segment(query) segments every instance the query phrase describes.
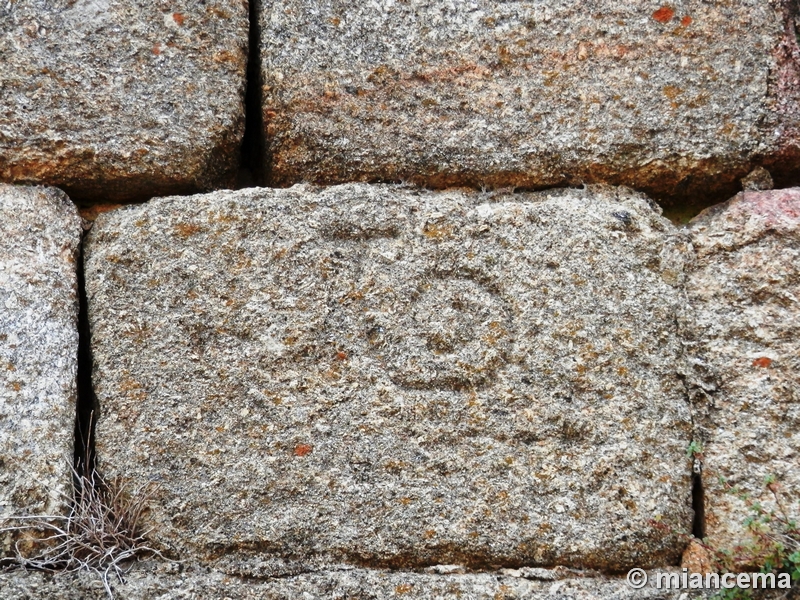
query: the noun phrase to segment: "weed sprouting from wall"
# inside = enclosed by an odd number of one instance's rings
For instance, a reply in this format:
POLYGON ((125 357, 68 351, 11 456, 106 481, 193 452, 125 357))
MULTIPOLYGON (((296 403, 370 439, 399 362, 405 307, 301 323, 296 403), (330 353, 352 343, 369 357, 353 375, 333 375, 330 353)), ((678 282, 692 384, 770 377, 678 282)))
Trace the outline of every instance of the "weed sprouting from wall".
POLYGON ((80 473, 73 469, 71 508, 68 515, 23 515, 7 517, 0 525, 0 533, 13 532, 19 538, 14 547, 14 555, 3 561, 6 569, 20 569, 67 573, 87 572, 101 578, 109 598, 113 598, 112 580, 124 581, 124 575, 133 562, 145 556, 165 557, 146 540, 150 531, 143 528, 141 520, 155 487, 150 484, 133 490, 121 478, 106 481, 91 469, 80 473))

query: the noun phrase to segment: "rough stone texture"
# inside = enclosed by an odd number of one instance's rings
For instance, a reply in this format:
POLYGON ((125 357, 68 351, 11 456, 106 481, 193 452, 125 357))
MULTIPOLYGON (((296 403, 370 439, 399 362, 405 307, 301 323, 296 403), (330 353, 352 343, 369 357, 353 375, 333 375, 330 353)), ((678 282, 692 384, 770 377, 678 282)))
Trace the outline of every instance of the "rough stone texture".
POLYGON ((767 474, 777 475, 780 499, 793 518, 799 518, 800 478, 797 467, 800 456, 800 276, 800 189, 741 193, 727 203, 704 212, 693 221, 690 230, 698 261, 686 285, 692 310, 689 333, 695 359, 696 419, 704 447, 703 454, 707 535, 717 547, 729 548, 748 539, 742 521, 750 514, 742 500, 726 490, 719 477, 759 500, 768 509, 776 508, 772 493, 763 486, 767 474))
POLYGON ((238 163, 244 117, 243 100, 248 34, 248 4, 239 0, 157 0, 18 0, 0 5, 0 181, 46 183, 60 186, 76 198, 123 200, 208 189, 232 183, 238 163))
MULTIPOLYGON (((52 514, 65 506, 70 486, 70 462, 72 455, 75 412, 78 338, 77 327, 77 253, 82 231, 78 212, 63 192, 50 188, 28 188, 0 184, 0 518, 27 512, 52 514)), ((14 539, 8 534, 0 535, 0 557, 7 554, 14 539)))
POLYGON ((98 402, 97 451, 104 474, 160 483, 149 520, 168 552, 219 561, 230 572, 264 575, 313 568, 335 561, 394 568, 456 562, 474 567, 557 564, 614 570, 635 566, 677 564, 684 544, 678 534, 690 528, 690 464, 684 452, 691 438, 689 408, 678 372, 682 357, 675 322, 688 243, 646 198, 623 189, 569 190, 507 197, 356 184, 325 189, 299 185, 287 190, 256 189, 160 199, 99 215, 87 240, 86 275, 98 402))
MULTIPOLYGON (((116 597, 126 600, 376 600, 389 599, 416 600, 449 600, 456 598, 479 600, 684 600, 708 597, 694 590, 661 590, 654 588, 655 572, 650 572, 648 586, 640 590, 631 589, 624 580, 598 577, 577 577, 565 578, 546 572, 531 577, 517 572, 437 575, 431 574, 358 569, 321 572, 263 581, 241 579, 214 572, 207 573, 194 569, 178 574, 150 568, 134 570, 126 579, 126 583, 113 585, 116 597)), ((0 597, 6 600, 107 600, 99 581, 86 577, 50 577, 37 573, 0 573, 0 597)))
POLYGON ((754 170, 741 180, 742 191, 757 191, 770 190, 774 188, 774 183, 770 173, 762 167, 756 167, 754 170))
POLYGON ((536 187, 600 181, 630 185, 661 198, 730 197, 756 161, 764 163, 780 180, 797 177, 799 76, 793 4, 768 0, 655 2, 650 0, 598 0, 588 5, 580 0, 431 2, 421 0, 350 3, 344 0, 260 0, 263 115, 273 182, 410 181, 436 187, 455 185, 536 187))

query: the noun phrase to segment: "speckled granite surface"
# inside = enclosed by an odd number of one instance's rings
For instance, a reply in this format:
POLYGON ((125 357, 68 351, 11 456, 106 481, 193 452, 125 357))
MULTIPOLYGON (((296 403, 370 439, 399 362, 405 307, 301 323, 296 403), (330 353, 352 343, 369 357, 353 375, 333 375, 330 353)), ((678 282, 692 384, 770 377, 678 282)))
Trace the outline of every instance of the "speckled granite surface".
POLYGON ((52 184, 66 189, 73 197, 98 201, 142 199, 161 194, 193 192, 232 184, 239 162, 239 147, 244 127, 244 92, 248 37, 248 6, 239 0, 178 0, 174 1, 112 0, 19 0, 0 4, 0 156, 0 181, 52 184))
POLYGON ((738 191, 738 181, 757 161, 766 164, 780 180, 798 178, 798 54, 792 4, 769 0, 653 2, 648 0, 551 1, 541 2, 478 0, 443 2, 385 0, 355 4, 341 0, 259 0, 264 124, 273 183, 283 185, 296 182, 409 181, 435 187, 459 185, 537 187, 600 181, 629 185, 666 201, 725 199, 738 191))
POLYGON ((611 570, 676 563, 685 543, 679 535, 692 527, 690 462, 684 453, 692 436, 689 408, 678 372, 683 357, 675 326, 688 243, 645 197, 615 187, 502 196, 354 184, 323 189, 300 185, 287 190, 255 189, 158 200, 99 215, 88 238, 86 272, 99 415, 96 446, 104 474, 160 483, 150 518, 164 547, 182 557, 199 557, 233 573, 270 575, 316 569, 332 562, 413 568, 435 563, 457 563, 474 567, 562 564, 611 570))
MULTIPOLYGON (((77 258, 82 229, 77 210, 63 193, 53 188, 0 185, 0 528, 9 525, 1 520, 11 515, 52 513, 65 510, 69 502, 70 476, 74 433, 78 340, 77 258)), ((0 558, 12 552, 11 544, 21 538, 3 532, 0 536, 0 558)))

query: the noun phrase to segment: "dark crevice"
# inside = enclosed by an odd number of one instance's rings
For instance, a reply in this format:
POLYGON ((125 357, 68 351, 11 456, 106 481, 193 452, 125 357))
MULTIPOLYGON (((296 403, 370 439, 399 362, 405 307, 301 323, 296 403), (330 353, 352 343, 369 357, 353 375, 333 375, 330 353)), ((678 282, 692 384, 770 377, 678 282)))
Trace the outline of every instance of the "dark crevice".
POLYGON ((77 388, 74 452, 74 464, 76 475, 83 477, 88 477, 94 473, 95 463, 94 432, 94 421, 93 417, 96 401, 92 385, 92 359, 86 288, 84 270, 84 238, 80 245, 77 269, 77 275, 79 306, 78 327, 79 340, 78 345, 77 388))
POLYGON ((240 170, 237 185, 240 188, 263 185, 265 175, 263 165, 264 148, 263 137, 263 120, 261 108, 261 87, 260 34, 258 18, 258 0, 249 0, 249 51, 246 76, 245 111, 245 129, 242 141, 240 170))
POLYGON ((694 517, 692 527, 693 536, 701 540, 705 538, 706 530, 704 507, 704 490, 702 480, 702 475, 694 472, 692 480, 692 504, 694 511, 694 517))

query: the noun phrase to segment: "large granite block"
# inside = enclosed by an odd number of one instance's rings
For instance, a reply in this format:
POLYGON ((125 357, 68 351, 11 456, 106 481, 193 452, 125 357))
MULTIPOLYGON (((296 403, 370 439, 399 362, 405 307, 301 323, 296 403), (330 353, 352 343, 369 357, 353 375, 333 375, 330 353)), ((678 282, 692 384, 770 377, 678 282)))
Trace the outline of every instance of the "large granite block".
MULTIPOLYGON (((7 516, 25 514, 52 514, 65 509, 69 501, 75 417, 78 340, 77 254, 82 232, 81 220, 69 199, 57 189, 20 187, 0 184, 0 522, 7 516)), ((7 533, 0 535, 0 557, 7 555, 18 538, 7 533)))
POLYGON ((499 1, 430 2, 422 0, 361 2, 304 0, 259 0, 264 128, 273 183, 283 185, 295 182, 408 181, 441 188, 454 185, 540 187, 582 182, 603 182, 629 185, 661 199, 727 197, 738 191, 738 181, 756 162, 766 164, 780 180, 795 179, 798 161, 798 53, 792 3, 769 0, 656 2, 641 0, 552 0, 547 2, 499 1))
POLYGON ((231 184, 239 162, 239 148, 244 126, 243 100, 248 40, 248 5, 238 0, 177 0, 173 2, 133 0, 19 0, 0 4, 0 174, 0 181, 55 184, 65 189, 75 198, 122 200, 208 189, 231 184))
POLYGON ((385 567, 412 567, 454 562, 472 567, 561 564, 610 570, 677 563, 691 522, 691 468, 685 453, 693 432, 681 378, 682 347, 675 330, 688 243, 646 198, 623 189, 594 189, 500 196, 355 184, 324 189, 298 185, 287 190, 258 189, 159 199, 99 215, 87 240, 86 275, 98 402, 97 452, 104 475, 159 482, 149 519, 159 542, 176 555, 214 561, 231 572, 266 575, 342 562, 385 567))
POLYGON ((743 521, 753 514, 734 487, 768 510, 787 510, 789 518, 799 518, 800 482, 797 465, 800 457, 800 259, 800 189, 742 193, 726 203, 703 213, 692 222, 690 230, 698 261, 688 280, 687 288, 690 304, 691 329, 689 337, 695 364, 696 420, 703 447, 706 532, 714 546, 731 549, 750 540, 743 521), (771 474, 777 478, 770 491, 764 483, 771 474))

